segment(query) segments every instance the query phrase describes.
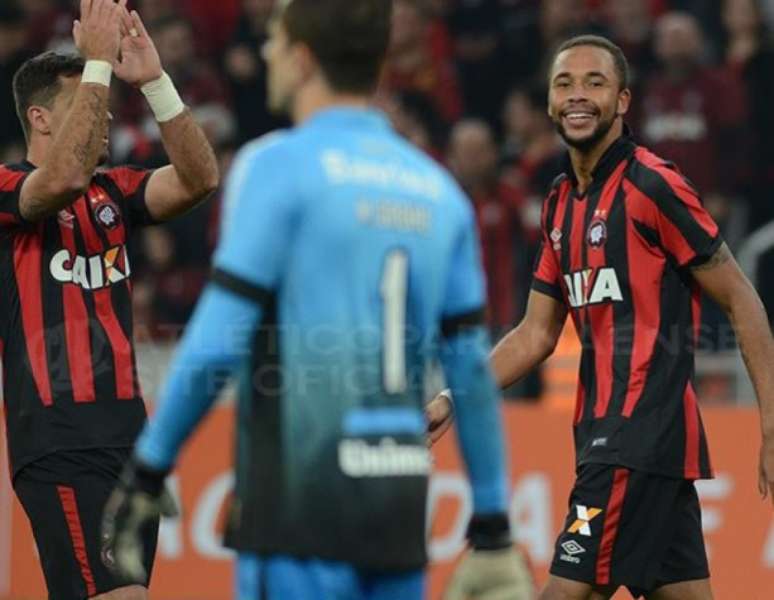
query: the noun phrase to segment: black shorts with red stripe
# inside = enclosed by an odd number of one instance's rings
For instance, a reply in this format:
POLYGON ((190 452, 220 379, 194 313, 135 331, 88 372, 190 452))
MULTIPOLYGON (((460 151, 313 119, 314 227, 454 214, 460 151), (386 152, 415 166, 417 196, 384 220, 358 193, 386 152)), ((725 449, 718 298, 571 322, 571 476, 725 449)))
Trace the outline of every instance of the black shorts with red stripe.
POLYGON ((603 587, 626 586, 635 598, 647 594, 660 587, 677 582, 709 578, 709 572, 702 532, 700 507, 693 481, 666 477, 609 465, 586 464, 581 466, 569 502, 569 513, 562 532, 557 539, 554 557, 550 571, 552 575, 603 587))
MULTIPOLYGON (((14 479, 14 490, 30 520, 50 598, 57 600, 81 600, 122 587, 126 584, 115 577, 106 564, 111 558, 103 554, 101 546, 101 524, 103 509, 116 484, 124 464, 131 454, 130 448, 63 451, 50 454, 24 467, 14 479)), ((157 544, 158 520, 154 520, 143 532, 145 571, 150 575, 157 544)))

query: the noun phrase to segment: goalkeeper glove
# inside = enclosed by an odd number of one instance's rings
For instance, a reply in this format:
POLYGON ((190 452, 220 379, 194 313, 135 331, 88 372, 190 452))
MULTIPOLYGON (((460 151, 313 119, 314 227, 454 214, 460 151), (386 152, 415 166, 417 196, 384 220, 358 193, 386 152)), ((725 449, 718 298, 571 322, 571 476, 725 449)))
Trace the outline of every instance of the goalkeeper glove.
POLYGON ((534 593, 533 580, 524 557, 512 544, 508 519, 505 514, 474 516, 469 525, 467 535, 472 547, 457 566, 451 581, 443 597, 444 600, 532 600, 534 593))
POLYGON ((102 523, 102 554, 105 564, 121 578, 129 583, 147 584, 148 574, 144 566, 144 548, 142 534, 144 528, 152 521, 162 516, 172 517, 177 516, 178 512, 174 501, 163 485, 168 471, 155 470, 143 465, 132 457, 125 467, 119 479, 119 483, 109 498, 104 511, 102 523))

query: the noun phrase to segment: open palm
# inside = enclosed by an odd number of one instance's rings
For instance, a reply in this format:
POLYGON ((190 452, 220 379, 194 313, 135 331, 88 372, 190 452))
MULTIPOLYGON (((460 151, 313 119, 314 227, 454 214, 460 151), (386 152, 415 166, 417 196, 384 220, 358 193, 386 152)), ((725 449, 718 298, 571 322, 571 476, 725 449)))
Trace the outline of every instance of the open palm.
POLYGON ((160 58, 156 48, 137 12, 132 10, 132 14, 125 12, 122 23, 122 38, 119 58, 114 67, 114 71, 117 77, 133 86, 140 87, 145 84, 161 77, 163 73, 160 58))

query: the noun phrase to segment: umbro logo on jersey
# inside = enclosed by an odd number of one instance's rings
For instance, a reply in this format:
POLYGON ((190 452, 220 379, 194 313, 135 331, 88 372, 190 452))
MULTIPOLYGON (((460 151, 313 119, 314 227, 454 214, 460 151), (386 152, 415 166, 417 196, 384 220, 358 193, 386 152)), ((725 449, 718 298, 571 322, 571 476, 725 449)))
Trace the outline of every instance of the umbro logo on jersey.
MULTIPOLYGON (((586 506, 577 504, 576 509, 577 518, 566 532, 574 534, 576 533, 585 536, 591 536, 591 529, 590 524, 593 519, 603 512, 602 509, 596 508, 590 508, 586 506)), ((565 549, 570 555, 569 550, 565 549)))
POLYGON ((50 272, 54 279, 61 283, 72 283, 86 290, 93 290, 100 289, 125 280, 131 273, 126 247, 122 245, 111 248, 103 254, 86 257, 77 255, 73 257, 67 249, 60 250, 53 256, 50 262, 50 272))
POLYGON ((560 250, 561 246, 560 242, 562 237, 562 233, 560 229, 554 228, 551 233, 550 237, 553 243, 553 250, 560 250))
POLYGON ((587 269, 563 275, 567 286, 569 303, 574 308, 579 308, 588 305, 592 305, 610 301, 615 302, 623 301, 621 289, 615 270, 611 267, 603 267, 595 269, 587 269))

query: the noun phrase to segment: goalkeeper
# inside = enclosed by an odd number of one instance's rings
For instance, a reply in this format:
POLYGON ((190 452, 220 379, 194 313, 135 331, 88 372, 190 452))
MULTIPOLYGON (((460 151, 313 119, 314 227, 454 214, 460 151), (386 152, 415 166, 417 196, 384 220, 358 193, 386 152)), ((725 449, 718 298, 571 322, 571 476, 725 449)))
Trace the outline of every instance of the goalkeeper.
POLYGON ((484 287, 472 210, 466 198, 443 169, 394 134, 384 116, 368 107, 388 45, 391 17, 390 3, 384 0, 294 0, 280 3, 266 47, 270 108, 289 112, 297 128, 251 143, 239 155, 228 184, 223 230, 211 282, 200 301, 169 374, 156 415, 139 438, 134 456, 106 510, 103 530, 119 570, 131 581, 144 578, 139 533, 143 522, 162 510, 161 489, 183 443, 206 413, 228 375, 239 375, 234 501, 229 510, 226 544, 238 551, 237 595, 240 600, 388 600, 420 600, 424 593, 427 482, 431 463, 425 439, 423 372, 428 362, 440 358, 455 399, 459 437, 473 488, 474 514, 468 532, 473 551, 468 560, 480 573, 481 591, 512 600, 528 599, 531 587, 521 558, 513 549, 506 511, 508 487, 497 392, 487 364, 488 345, 481 321, 484 287))

